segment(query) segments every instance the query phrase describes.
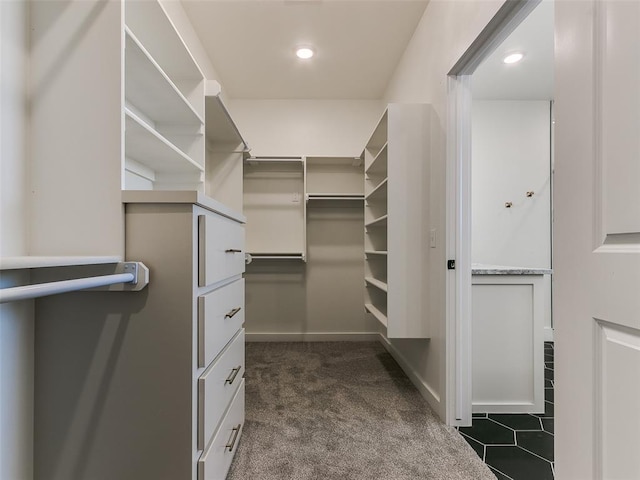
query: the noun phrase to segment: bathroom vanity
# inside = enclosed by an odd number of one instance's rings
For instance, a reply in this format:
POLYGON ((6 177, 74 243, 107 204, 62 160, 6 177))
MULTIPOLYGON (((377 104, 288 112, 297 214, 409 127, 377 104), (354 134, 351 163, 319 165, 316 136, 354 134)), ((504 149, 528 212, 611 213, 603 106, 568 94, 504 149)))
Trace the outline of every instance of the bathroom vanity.
POLYGON ((494 266, 474 264, 472 268, 472 401, 474 413, 541 413, 545 411, 544 392, 544 331, 545 317, 550 311, 549 290, 546 286, 552 272, 550 269, 494 266))

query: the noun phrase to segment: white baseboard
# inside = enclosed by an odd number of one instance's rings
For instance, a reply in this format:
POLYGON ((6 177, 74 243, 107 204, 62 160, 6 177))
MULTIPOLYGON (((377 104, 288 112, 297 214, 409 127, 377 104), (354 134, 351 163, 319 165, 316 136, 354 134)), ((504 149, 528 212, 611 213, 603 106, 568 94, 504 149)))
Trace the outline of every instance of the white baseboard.
POLYGON ((245 338, 246 342, 322 342, 345 341, 359 342, 360 341, 378 341, 379 337, 379 333, 361 332, 354 332, 350 333, 245 333, 245 338))
POLYGON ((544 330, 544 341, 547 342, 553 342, 554 340, 554 333, 553 328, 549 327, 545 327, 544 330))
POLYGON ((425 382, 422 379, 395 347, 389 341, 383 334, 379 334, 378 339, 379 341, 396 361, 423 397, 435 412, 440 412, 440 396, 425 382))

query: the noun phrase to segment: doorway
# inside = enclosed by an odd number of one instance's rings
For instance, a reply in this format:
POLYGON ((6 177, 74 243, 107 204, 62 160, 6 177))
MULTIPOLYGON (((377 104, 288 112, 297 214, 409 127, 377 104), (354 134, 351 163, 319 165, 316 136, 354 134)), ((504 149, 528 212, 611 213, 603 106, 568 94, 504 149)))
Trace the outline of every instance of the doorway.
POLYGON ((449 143, 448 184, 448 229, 456 234, 448 237, 449 258, 456 259, 455 271, 450 272, 448 287, 448 317, 450 358, 454 378, 449 378, 450 391, 455 402, 448 422, 461 426, 461 433, 500 478, 518 478, 518 469, 509 467, 520 463, 520 469, 536 470, 537 478, 553 478, 553 393, 552 386, 553 358, 552 341, 551 312, 551 217, 553 62, 553 3, 549 1, 507 2, 450 72, 450 131, 455 133, 449 143), (505 56, 519 52, 525 54, 519 63, 503 63, 505 56), (523 466, 530 456, 534 463, 523 466))

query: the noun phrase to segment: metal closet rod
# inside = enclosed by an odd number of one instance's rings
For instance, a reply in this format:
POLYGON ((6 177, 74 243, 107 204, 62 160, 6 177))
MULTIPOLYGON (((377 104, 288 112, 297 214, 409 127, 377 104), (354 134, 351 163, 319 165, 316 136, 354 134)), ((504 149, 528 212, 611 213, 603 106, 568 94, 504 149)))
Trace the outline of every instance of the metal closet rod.
POLYGON ((289 163, 287 162, 298 163, 303 162, 303 158, 299 157, 248 157, 245 161, 249 163, 251 162, 260 163, 289 163))
POLYGON ((121 273, 51 282, 0 289, 0 303, 31 299, 58 294, 120 284, 127 284, 122 290, 135 291, 140 290, 148 284, 148 270, 146 266, 140 262, 126 262, 118 265, 118 268, 124 271, 121 273))

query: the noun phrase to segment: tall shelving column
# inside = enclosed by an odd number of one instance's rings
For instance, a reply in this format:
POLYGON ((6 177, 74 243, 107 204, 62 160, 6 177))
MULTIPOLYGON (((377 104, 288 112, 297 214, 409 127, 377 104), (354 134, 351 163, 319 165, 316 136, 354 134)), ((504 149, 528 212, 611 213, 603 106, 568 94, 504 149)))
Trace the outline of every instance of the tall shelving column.
POLYGON ((204 76, 159 1, 145 2, 126 1, 125 6, 125 33, 124 56, 125 102, 123 106, 125 119, 123 189, 164 190, 204 190, 205 150, 204 125, 204 76))
POLYGON ((428 338, 431 334, 427 316, 428 233, 429 229, 428 200, 431 107, 425 104, 390 104, 375 128, 363 152, 365 167, 365 308, 385 327, 387 338, 428 338))
POLYGON ((366 285, 365 300, 365 307, 386 329, 387 325, 387 262, 388 254, 387 229, 388 209, 387 205, 388 165, 387 153, 388 149, 387 126, 389 113, 385 112, 364 150, 365 176, 365 281, 366 285))

